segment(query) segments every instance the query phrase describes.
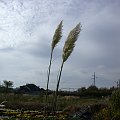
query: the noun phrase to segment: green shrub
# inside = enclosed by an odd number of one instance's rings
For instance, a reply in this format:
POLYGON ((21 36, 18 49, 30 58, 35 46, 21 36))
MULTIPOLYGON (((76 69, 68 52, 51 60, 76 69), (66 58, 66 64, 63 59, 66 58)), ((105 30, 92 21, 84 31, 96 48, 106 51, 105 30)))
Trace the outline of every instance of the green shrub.
POLYGON ((120 89, 113 91, 113 94, 112 92, 110 103, 111 101, 111 108, 116 111, 116 110, 120 110, 120 89))
POLYGON ((112 96, 111 94, 110 105, 112 106, 103 109, 98 112, 95 116, 95 120, 120 120, 120 89, 113 91, 112 96))
POLYGON ((97 113, 94 119, 97 120, 111 120, 111 113, 110 109, 106 108, 102 109, 99 113, 97 113))

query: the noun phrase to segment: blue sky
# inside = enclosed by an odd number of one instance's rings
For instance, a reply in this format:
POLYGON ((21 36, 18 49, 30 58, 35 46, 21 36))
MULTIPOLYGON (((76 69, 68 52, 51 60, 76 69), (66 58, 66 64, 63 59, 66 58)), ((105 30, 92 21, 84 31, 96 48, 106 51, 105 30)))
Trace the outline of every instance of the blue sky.
POLYGON ((46 87, 47 74, 47 70, 49 61, 50 51, 50 47, 53 35, 56 27, 62 19, 63 21, 63 36, 59 44, 55 49, 53 63, 52 68, 50 88, 54 89, 56 85, 56 78, 59 67, 60 67, 62 50, 64 43, 69 32, 77 23, 81 22, 82 26, 82 31, 77 42, 73 53, 65 64, 61 80, 60 88, 78 88, 83 86, 87 87, 94 83, 91 78, 94 71, 95 71, 98 78, 96 80, 96 85, 99 87, 112 87, 115 83, 120 77, 120 38, 120 0, 59 0, 61 1, 53 0, 0 0, 0 57, 1 55, 0 64, 0 80, 2 85, 2 80, 10 80, 14 82, 14 87, 28 83, 33 83, 41 87, 46 87))

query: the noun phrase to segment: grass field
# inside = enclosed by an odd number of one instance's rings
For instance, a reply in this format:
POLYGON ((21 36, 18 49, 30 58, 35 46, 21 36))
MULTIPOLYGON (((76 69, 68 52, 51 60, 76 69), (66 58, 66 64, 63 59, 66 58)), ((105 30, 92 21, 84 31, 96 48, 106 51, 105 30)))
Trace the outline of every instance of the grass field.
MULTIPOLYGON (((8 116, 12 119, 10 120, 17 120, 14 118, 24 118, 24 120, 42 120, 44 117, 44 110, 45 100, 45 96, 36 95, 18 94, 1 94, 0 101, 1 102, 5 100, 7 101, 5 109, 0 110, 0 115, 8 116), (23 110, 23 114, 22 112, 23 110)), ((72 113, 74 112, 82 106, 85 106, 93 104, 98 104, 102 101, 95 98, 83 98, 72 96, 58 96, 57 113, 56 120, 64 120, 66 116, 68 113, 72 113)), ((47 120, 51 120, 52 114, 51 116, 52 104, 53 96, 50 95, 48 101, 49 102, 48 107, 48 111, 50 112, 46 119, 47 120)), ((7 120, 9 118, 4 118, 4 120, 6 119, 7 120)))
MULTIPOLYGON (((0 97, 1 95, 0 100, 0 102, 5 101, 7 101, 6 106, 6 108, 13 109, 18 109, 33 110, 43 110, 43 109, 45 102, 45 96, 36 95, 32 95, 22 94, 24 95, 18 94, 10 94, 4 95, 6 94, 1 94, 0 97)), ((84 105, 93 104, 101 102, 102 101, 95 98, 83 98, 71 96, 65 96, 63 97, 59 96, 58 98, 58 102, 57 106, 58 110, 62 111, 63 110, 68 107, 73 106, 80 106, 84 105)), ((51 96, 49 96, 48 102, 49 104, 49 108, 52 105, 53 97, 51 96)))

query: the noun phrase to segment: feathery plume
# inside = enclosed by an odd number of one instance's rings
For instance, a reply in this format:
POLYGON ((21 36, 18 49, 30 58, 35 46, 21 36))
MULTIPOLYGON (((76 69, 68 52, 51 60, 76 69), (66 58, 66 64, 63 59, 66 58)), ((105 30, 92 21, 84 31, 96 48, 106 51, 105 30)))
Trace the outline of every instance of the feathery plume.
POLYGON ((65 62, 71 54, 75 46, 75 42, 77 41, 79 34, 81 30, 81 26, 80 23, 78 24, 77 25, 74 29, 71 30, 68 36, 64 46, 63 48, 63 52, 62 56, 63 62, 65 62))
POLYGON ((63 24, 62 26, 63 22, 62 20, 59 25, 58 25, 56 30, 55 31, 55 35, 54 33, 52 44, 51 43, 52 51, 56 46, 57 44, 60 40, 62 36, 62 30, 63 24))

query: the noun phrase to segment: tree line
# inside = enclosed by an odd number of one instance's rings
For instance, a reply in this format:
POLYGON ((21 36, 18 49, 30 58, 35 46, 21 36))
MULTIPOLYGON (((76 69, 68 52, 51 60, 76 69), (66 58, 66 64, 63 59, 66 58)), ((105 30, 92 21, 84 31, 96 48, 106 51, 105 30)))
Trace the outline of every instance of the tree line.
POLYGON ((59 95, 62 96, 75 96, 84 97, 88 97, 91 98, 89 97, 94 98, 101 98, 106 96, 110 96, 114 90, 118 89, 114 87, 108 88, 99 88, 96 86, 89 86, 88 88, 84 87, 79 88, 75 91, 59 91, 59 95))
MULTIPOLYGON (((75 91, 60 91, 59 90, 58 95, 63 96, 72 96, 87 97, 92 97, 101 98, 105 96, 109 96, 113 93, 111 92, 115 90, 118 89, 114 87, 108 88, 99 88, 96 86, 89 86, 88 88, 84 87, 79 88, 75 91)), ((13 88, 13 83, 12 81, 4 80, 3 79, 3 83, 4 84, 0 85, 0 93, 9 93, 13 92, 11 93, 16 93, 15 90, 16 92, 16 88, 13 88)), ((48 93, 49 95, 54 93, 54 92, 53 90, 49 90, 48 93)), ((42 95, 45 95, 45 92, 43 92, 42 95)))

